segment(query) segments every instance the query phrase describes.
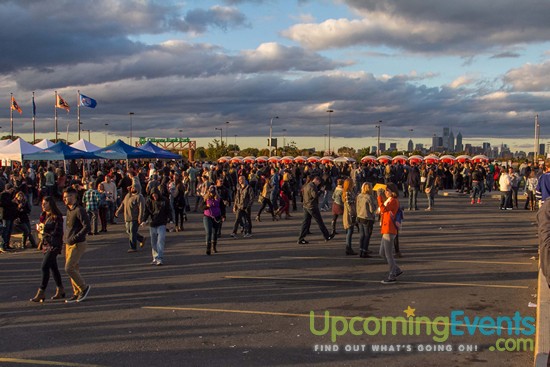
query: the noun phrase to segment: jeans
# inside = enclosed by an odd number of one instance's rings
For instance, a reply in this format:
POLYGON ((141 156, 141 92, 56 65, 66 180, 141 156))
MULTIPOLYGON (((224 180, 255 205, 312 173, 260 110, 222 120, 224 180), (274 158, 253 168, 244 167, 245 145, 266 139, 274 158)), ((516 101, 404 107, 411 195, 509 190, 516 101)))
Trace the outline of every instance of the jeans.
MULTIPOLYGON (((427 193, 428 203, 428 208, 433 208, 435 199, 435 194, 431 192, 429 193, 427 193)), ((435 188, 432 188, 432 192, 434 189, 435 188)))
POLYGON ((114 224, 114 220, 115 206, 115 202, 111 201, 107 201, 108 207, 107 214, 107 218, 109 223, 114 224))
POLYGON ((500 206, 501 209, 510 208, 512 208, 512 199, 511 201, 512 196, 512 192, 511 190, 509 191, 501 191, 501 195, 500 206))
POLYGON ((279 190, 274 190, 271 192, 270 201, 271 199, 272 209, 273 212, 277 210, 279 206, 278 203, 279 194, 279 190))
POLYGON ((205 229, 207 249, 210 249, 212 245, 217 243, 217 239, 218 221, 211 217, 207 216, 203 216, 203 224, 205 229))
POLYGON ((257 217, 260 217, 262 213, 266 206, 270 206, 268 207, 270 208, 272 217, 275 217, 275 213, 273 204, 270 199, 266 198, 265 197, 262 201, 262 204, 258 212, 257 217))
POLYGON ((330 190, 326 190, 324 195, 323 200, 320 206, 321 209, 325 208, 326 209, 330 209, 330 204, 329 206, 330 198, 332 198, 332 194, 330 190))
POLYGON ((47 251, 45 252, 41 267, 42 275, 42 279, 40 289, 46 290, 50 277, 50 271, 58 288, 63 288, 62 280, 61 275, 58 268, 57 259, 57 252, 47 251))
POLYGON ((370 242, 371 235, 372 237, 374 221, 372 220, 368 220, 364 223, 360 221, 358 224, 359 225, 359 229, 360 239, 359 238, 360 249, 362 253, 367 253, 370 242))
POLYGON ((13 229, 13 220, 9 220, 5 219, 3 221, 3 229, 2 234, 3 244, 6 248, 9 247, 10 243, 11 236, 13 229))
POLYGON ((251 234, 252 225, 251 221, 251 217, 250 208, 246 208, 248 209, 242 209, 237 210, 236 219, 234 224, 232 233, 236 234, 239 226, 240 224, 241 226, 241 223, 244 228, 244 234, 251 234))
POLYGON ((383 234, 382 236, 380 250, 379 255, 386 260, 389 266, 389 272, 388 279, 395 279, 397 275, 401 270, 398 266, 394 258, 394 253, 393 255, 394 248, 395 234, 383 234))
POLYGON ((102 207, 100 208, 99 209, 99 216, 101 224, 102 231, 107 231, 107 216, 108 208, 106 207, 102 207))
POLYGON ((299 237, 299 241, 304 240, 309 230, 311 223, 312 217, 316 221, 325 239, 329 239, 329 233, 324 223, 322 218, 318 207, 314 207, 310 209, 308 208, 303 208, 304 212, 304 217, 302 222, 300 235, 299 237))
POLYGON ((134 221, 125 222, 126 233, 129 235, 129 242, 130 248, 135 250, 137 247, 138 242, 142 242, 144 241, 144 237, 138 233, 139 227, 138 221, 136 220, 132 220, 134 221))
POLYGON ((65 259, 66 257, 65 270, 70 278, 73 289, 74 295, 78 295, 86 288, 86 284, 80 273, 79 267, 79 263, 81 258, 85 252, 87 246, 87 242, 81 242, 74 245, 67 244, 65 248, 65 259))
POLYGON ((352 240, 354 229, 354 225, 351 225, 346 231, 346 249, 352 250, 352 240))
POLYGON ((94 232, 92 233, 97 234, 98 232, 99 213, 99 209, 97 210, 88 210, 87 212, 90 222, 91 228, 91 232, 94 232))
POLYGON ((416 187, 412 187, 410 185, 408 189, 409 197, 409 210, 416 210, 418 209, 417 202, 418 191, 419 191, 416 187))
POLYGON ((471 195, 472 200, 476 200, 474 199, 479 198, 479 200, 481 200, 483 192, 483 190, 481 182, 477 181, 473 181, 472 186, 472 197, 471 195))
POLYGON ((166 229, 166 225, 161 225, 156 227, 151 226, 150 229, 151 244, 153 260, 159 263, 163 263, 163 256, 165 244, 166 229))
POLYGON ((15 226, 22 231, 22 247, 25 247, 27 240, 28 239, 31 244, 32 247, 37 247, 37 244, 33 235, 32 235, 30 223, 26 222, 28 223, 19 223, 19 224, 15 226))

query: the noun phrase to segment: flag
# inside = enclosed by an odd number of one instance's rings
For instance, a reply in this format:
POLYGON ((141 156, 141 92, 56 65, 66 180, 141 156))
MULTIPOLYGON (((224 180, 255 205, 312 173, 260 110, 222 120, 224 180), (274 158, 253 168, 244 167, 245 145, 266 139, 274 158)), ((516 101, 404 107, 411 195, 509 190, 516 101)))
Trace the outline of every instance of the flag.
POLYGON ((79 94, 80 104, 80 106, 92 108, 95 108, 97 105, 97 101, 94 99, 86 96, 82 94, 79 94))
POLYGON ((15 111, 17 111, 21 114, 22 114, 22 110, 19 106, 14 97, 12 95, 11 100, 11 109, 15 111))
POLYGON ((59 95, 57 95, 57 102, 55 107, 64 109, 68 112, 70 111, 70 107, 68 103, 59 95))

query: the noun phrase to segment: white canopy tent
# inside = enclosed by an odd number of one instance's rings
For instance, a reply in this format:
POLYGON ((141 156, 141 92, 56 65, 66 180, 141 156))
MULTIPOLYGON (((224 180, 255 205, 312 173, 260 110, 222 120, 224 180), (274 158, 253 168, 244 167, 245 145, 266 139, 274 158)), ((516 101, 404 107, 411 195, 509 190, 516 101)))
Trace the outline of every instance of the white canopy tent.
POLYGON ((17 140, 4 147, 0 149, 0 159, 8 161, 16 161, 23 162, 25 154, 35 153, 43 150, 28 143, 19 137, 17 140))
POLYGON ((80 139, 80 140, 70 145, 71 147, 87 152, 93 152, 98 150, 101 149, 101 148, 84 139, 80 139))
POLYGON ((38 143, 34 144, 34 146, 40 149, 45 149, 49 148, 55 144, 56 143, 54 143, 47 139, 44 139, 38 143))
POLYGON ((4 140, 0 140, 0 149, 12 143, 13 141, 11 139, 8 139, 4 140))

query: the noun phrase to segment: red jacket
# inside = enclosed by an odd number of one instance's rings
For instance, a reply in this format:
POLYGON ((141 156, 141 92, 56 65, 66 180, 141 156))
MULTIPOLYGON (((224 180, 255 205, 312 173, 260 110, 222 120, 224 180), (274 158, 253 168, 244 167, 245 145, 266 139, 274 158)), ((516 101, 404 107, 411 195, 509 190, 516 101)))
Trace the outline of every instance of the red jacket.
POLYGON ((381 196, 378 196, 378 203, 380 208, 381 218, 381 234, 397 234, 398 232, 397 227, 395 226, 393 218, 395 218, 400 205, 397 199, 393 198, 389 201, 387 205, 384 205, 384 201, 381 196))

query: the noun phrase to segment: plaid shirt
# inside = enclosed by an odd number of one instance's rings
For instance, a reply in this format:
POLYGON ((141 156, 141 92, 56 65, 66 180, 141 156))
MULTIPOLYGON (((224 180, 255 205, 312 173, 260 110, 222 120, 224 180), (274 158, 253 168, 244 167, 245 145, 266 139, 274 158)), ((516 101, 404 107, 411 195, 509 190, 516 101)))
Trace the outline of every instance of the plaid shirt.
POLYGON ((86 211, 96 211, 99 209, 100 199, 100 195, 98 191, 94 189, 88 189, 84 194, 83 198, 83 202, 85 206, 86 211))

